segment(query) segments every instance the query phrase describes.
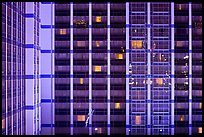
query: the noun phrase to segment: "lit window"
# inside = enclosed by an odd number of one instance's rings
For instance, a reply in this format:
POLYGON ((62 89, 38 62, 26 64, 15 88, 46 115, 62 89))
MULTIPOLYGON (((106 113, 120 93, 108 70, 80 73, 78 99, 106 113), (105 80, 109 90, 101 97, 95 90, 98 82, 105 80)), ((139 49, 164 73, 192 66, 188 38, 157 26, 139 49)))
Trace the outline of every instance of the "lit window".
POLYGON ((184 121, 184 115, 181 115, 180 117, 180 121, 184 121))
POLYGON ((182 41, 177 41, 176 43, 176 47, 183 47, 185 43, 182 41))
POLYGON ((101 134, 102 132, 102 128, 98 128, 98 133, 101 134))
POLYGON ((163 79, 161 78, 156 78, 156 82, 158 85, 162 85, 163 83, 163 79))
POLYGON ((94 66, 94 71, 97 72, 101 72, 101 66, 94 66))
POLYGON ((80 47, 85 47, 85 41, 77 41, 77 46, 80 47))
POLYGON ((101 22, 101 16, 96 16, 96 22, 101 22))
POLYGON ((120 109, 120 103, 115 103, 115 107, 116 109, 120 109))
POLYGON ((200 109, 202 109, 202 103, 200 103, 200 109))
POLYGON ((96 47, 100 47, 100 41, 96 41, 96 47))
POLYGON ((182 8, 181 4, 179 4, 179 10, 183 9, 182 8))
POLYGON ((66 35, 66 29, 60 29, 60 35, 66 35))
POLYGON ((2 129, 6 128, 5 127, 5 119, 2 119, 2 129))
POLYGON ((80 78, 80 84, 83 84, 83 78, 80 78))
POLYGON ((77 115, 77 121, 85 121, 85 115, 77 115))
POLYGON ((132 48, 135 49, 141 49, 142 47, 142 40, 133 40, 132 43, 132 48))
POLYGON ((117 53, 116 55, 116 59, 123 59, 123 54, 119 54, 117 53))
POLYGON ((199 127, 198 129, 198 133, 202 133, 202 127, 199 127))
POLYGON ((159 61, 162 61, 162 54, 160 52, 159 57, 159 61))
POLYGON ((135 124, 141 124, 141 116, 135 116, 135 124))

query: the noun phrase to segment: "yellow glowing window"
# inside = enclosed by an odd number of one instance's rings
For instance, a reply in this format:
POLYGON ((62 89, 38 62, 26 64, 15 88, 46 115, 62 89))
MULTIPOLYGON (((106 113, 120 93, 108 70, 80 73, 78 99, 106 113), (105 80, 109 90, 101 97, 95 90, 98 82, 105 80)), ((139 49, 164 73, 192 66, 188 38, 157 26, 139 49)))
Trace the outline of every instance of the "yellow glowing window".
POLYGON ((83 78, 80 78, 80 84, 83 84, 84 80, 83 82, 83 78))
POLYGON ((184 121, 184 115, 181 115, 180 117, 180 121, 184 121))
POLYGON ((156 82, 158 85, 162 85, 163 83, 163 79, 161 78, 156 78, 156 82))
POLYGON ((96 41, 96 47, 100 47, 100 41, 96 41))
POLYGON ((141 116, 135 116, 135 123, 137 124, 141 124, 141 116))
POLYGON ((85 41, 77 41, 77 46, 80 47, 85 47, 85 41))
POLYGON ((101 72, 101 66, 95 66, 94 69, 95 72, 101 72))
POLYGON ((202 133, 202 127, 199 127, 198 129, 198 133, 202 133))
POLYGON ((200 109, 202 109, 202 103, 198 104, 200 105, 200 109))
POLYGON ((101 22, 101 16, 96 16, 96 22, 101 22))
POLYGON ((98 133, 101 134, 102 132, 102 128, 98 128, 98 133))
POLYGON ((85 115, 77 115, 77 121, 85 121, 85 115))
POLYGON ((60 29, 60 35, 66 35, 66 29, 60 29))
POLYGON ((2 122, 2 129, 5 129, 5 119, 3 119, 2 122))
POLYGON ((116 109, 120 109, 120 103, 115 103, 115 107, 116 109))
POLYGON ((116 54, 116 59, 123 59, 123 54, 116 54))
POLYGON ((141 49, 142 47, 142 40, 133 40, 132 43, 132 48, 135 49, 141 49))

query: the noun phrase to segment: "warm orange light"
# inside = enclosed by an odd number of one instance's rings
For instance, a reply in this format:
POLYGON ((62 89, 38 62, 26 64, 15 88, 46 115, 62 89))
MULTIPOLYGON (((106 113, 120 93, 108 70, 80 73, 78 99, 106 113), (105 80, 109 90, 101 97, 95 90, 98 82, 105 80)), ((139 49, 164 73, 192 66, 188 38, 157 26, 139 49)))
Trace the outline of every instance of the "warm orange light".
POLYGON ((198 133, 202 133, 202 127, 199 127, 198 129, 198 133))
POLYGON ((184 121, 184 115, 181 115, 180 117, 180 121, 184 121))
POLYGON ((142 47, 142 40, 133 40, 132 43, 132 48, 135 49, 141 49, 142 47))
POLYGON ((83 84, 83 78, 80 78, 80 84, 83 84))
POLYGON ((141 116, 135 116, 135 123, 137 124, 141 124, 141 116))
POLYGON ((156 82, 158 85, 162 85, 163 83, 163 79, 161 78, 156 78, 156 82))
POLYGON ((5 129, 5 119, 2 119, 2 129, 5 129))
POLYGON ((115 103, 115 107, 116 109, 120 109, 120 103, 115 103))
POLYGON ((77 121, 85 121, 85 115, 77 115, 77 121))
POLYGON ((96 22, 101 22, 101 16, 96 16, 96 22))
POLYGON ((66 29, 60 29, 60 35, 66 35, 66 29))
POLYGON ((116 54, 116 59, 123 59, 123 54, 116 54))
POLYGON ((94 66, 94 71, 97 72, 101 72, 101 66, 94 66))
POLYGON ((96 41, 96 47, 100 47, 100 41, 96 41))

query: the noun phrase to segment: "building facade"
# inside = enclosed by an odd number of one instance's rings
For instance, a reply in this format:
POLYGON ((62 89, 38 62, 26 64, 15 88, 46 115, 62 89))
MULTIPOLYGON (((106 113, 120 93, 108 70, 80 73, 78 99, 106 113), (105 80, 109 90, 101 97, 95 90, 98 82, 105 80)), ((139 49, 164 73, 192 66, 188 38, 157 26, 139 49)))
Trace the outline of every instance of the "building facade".
POLYGON ((35 135, 40 134, 40 130, 41 126, 40 119, 41 112, 40 111, 40 98, 41 96, 39 92, 40 88, 39 67, 39 27, 39 2, 3 2, 2 5, 2 135, 35 135))
POLYGON ((24 109, 25 105, 25 79, 21 78, 25 75, 25 50, 24 46, 25 40, 25 20, 24 16, 25 10, 25 3, 21 2, 16 3, 8 2, 3 2, 2 5, 2 135, 12 135, 25 134, 25 113, 24 109))
POLYGON ((2 43, 3 47, 2 54, 2 93, 2 134, 16 134, 71 135, 86 134, 90 135, 101 134, 110 135, 114 134, 135 135, 170 135, 185 134, 189 135, 202 133, 202 65, 202 3, 153 2, 99 3, 90 2, 84 3, 31 2, 21 3, 9 2, 2 4, 2 43), (14 9, 19 9, 23 10, 22 16, 18 16, 18 21, 23 23, 16 26, 16 13, 14 9), (19 111, 15 112, 15 104, 20 104, 19 111), (19 75, 25 75, 24 79, 15 79, 19 75), (19 58, 20 64, 15 66, 19 58), (12 52, 18 49, 18 54, 12 52), (15 83, 20 86, 17 90, 15 83), (15 68, 19 70, 17 75, 15 68))

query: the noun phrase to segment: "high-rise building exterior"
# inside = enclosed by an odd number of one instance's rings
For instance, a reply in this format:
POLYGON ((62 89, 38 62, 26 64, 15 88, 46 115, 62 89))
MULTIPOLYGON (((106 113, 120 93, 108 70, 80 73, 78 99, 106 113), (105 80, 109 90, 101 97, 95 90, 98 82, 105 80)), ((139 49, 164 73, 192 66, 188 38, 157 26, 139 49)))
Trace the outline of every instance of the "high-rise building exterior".
POLYGON ((24 16, 25 10, 25 3, 21 2, 15 3, 7 2, 9 3, 3 2, 2 5, 2 135, 12 135, 25 134, 25 113, 24 109, 25 105, 25 79, 22 79, 22 76, 25 75, 25 50, 24 46, 25 40, 25 20, 24 16))
POLYGON ((84 134, 93 135, 98 134, 111 135, 115 134, 134 135, 170 135, 185 134, 189 135, 202 133, 202 57, 202 4, 187 2, 129 2, 119 3, 105 2, 101 3, 87 2, 81 3, 69 2, 65 3, 55 2, 10 2, 2 4, 2 47, 2 93, 2 134, 12 134, 73 135, 84 134), (18 33, 19 38, 13 34, 19 30, 15 28, 16 20, 16 13, 14 9, 23 9, 22 16, 17 16, 22 23, 17 28, 21 28, 18 33), (16 66, 20 74, 16 74, 15 65, 19 58, 20 62, 16 66), (25 75, 24 78, 16 79, 15 75, 25 75), (15 112, 15 104, 21 111, 15 112), (9 80, 9 75, 16 80, 9 80), (15 82, 20 86, 16 89, 15 82), (17 49, 19 54, 14 54, 17 49), (17 102, 14 96, 18 97, 17 102))
POLYGON ((2 5, 2 135, 34 135, 40 134, 41 123, 40 122, 40 100, 41 102, 39 90, 40 92, 39 65, 39 52, 40 54, 39 45, 39 2, 3 2, 2 5))
POLYGON ((41 112, 41 108, 40 101, 41 103, 40 82, 40 54, 39 33, 39 21, 40 23, 39 14, 39 2, 26 2, 25 5, 25 15, 24 13, 25 21, 25 46, 24 46, 26 50, 25 53, 25 92, 26 90, 25 99, 25 104, 26 104, 25 108, 26 118, 25 116, 26 122, 25 121, 26 130, 26 135, 38 135, 40 134, 41 126, 41 115, 40 117, 41 112))

